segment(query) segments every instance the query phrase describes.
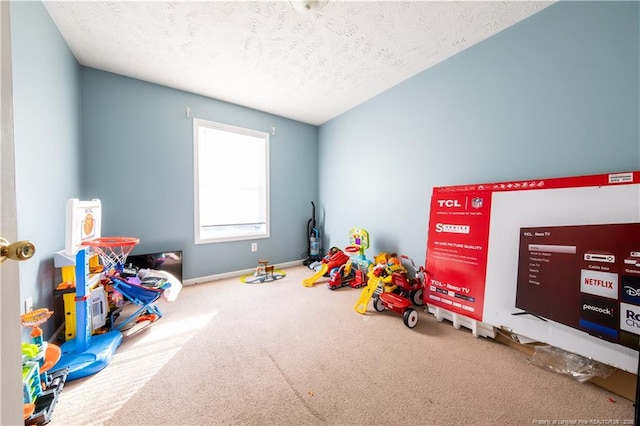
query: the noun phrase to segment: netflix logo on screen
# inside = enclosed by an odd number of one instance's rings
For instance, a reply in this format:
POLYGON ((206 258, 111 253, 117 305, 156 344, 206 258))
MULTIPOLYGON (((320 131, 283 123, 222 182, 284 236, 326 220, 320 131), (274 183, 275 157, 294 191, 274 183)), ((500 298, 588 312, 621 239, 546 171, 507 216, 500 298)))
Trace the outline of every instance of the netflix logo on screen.
POLYGON ((581 277, 580 292, 600 296, 612 299, 618 299, 618 275, 614 273, 582 269, 581 272, 581 277))
POLYGON ((624 330, 637 335, 640 334, 640 306, 632 305, 625 303, 620 303, 620 329, 624 330))
POLYGON ((631 276, 623 275, 621 278, 621 301, 636 305, 640 305, 640 277, 631 276))
POLYGON ((616 339, 618 335, 617 329, 618 323, 618 304, 616 300, 609 299, 583 294, 581 297, 581 307, 579 324, 581 329, 599 337, 607 339, 616 339))

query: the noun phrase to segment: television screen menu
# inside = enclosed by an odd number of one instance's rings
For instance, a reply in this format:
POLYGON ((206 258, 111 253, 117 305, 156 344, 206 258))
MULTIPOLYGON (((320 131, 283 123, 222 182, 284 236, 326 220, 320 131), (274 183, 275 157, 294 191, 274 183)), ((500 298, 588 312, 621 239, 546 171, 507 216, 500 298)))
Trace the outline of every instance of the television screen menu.
POLYGON ((520 228, 520 239, 516 307, 528 313, 552 320, 583 331, 600 338, 637 349, 640 332, 640 223, 622 224, 584 225, 525 228, 520 228))

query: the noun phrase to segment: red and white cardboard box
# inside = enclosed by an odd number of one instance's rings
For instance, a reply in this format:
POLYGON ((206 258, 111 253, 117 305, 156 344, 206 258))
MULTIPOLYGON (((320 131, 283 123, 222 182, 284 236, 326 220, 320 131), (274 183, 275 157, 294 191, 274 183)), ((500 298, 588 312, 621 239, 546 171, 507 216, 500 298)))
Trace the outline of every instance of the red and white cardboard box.
MULTIPOLYGON (((544 253, 557 266, 566 255, 576 266, 567 269, 570 276, 576 276, 575 293, 580 294, 580 279, 585 268, 606 273, 624 274, 631 277, 632 272, 621 272, 620 268, 634 269, 629 259, 640 253, 640 245, 627 244, 622 251, 603 256, 603 244, 593 244, 583 251, 583 245, 569 241, 546 244, 543 232, 566 228, 597 225, 640 224, 640 170, 607 174, 439 187, 433 188, 428 232, 426 266, 430 280, 424 295, 426 304, 500 328, 508 328, 514 333, 570 351, 631 372, 637 371, 638 355, 636 350, 614 341, 603 339, 600 332, 607 333, 611 327, 599 329, 599 322, 590 314, 613 312, 621 329, 631 328, 624 323, 624 305, 618 300, 616 309, 590 305, 594 297, 606 297, 601 294, 585 296, 588 303, 566 307, 584 313, 570 313, 584 323, 595 326, 587 332, 543 316, 531 315, 516 306, 519 272, 524 261, 536 264, 538 257, 521 252, 521 248, 532 253, 544 253), (529 237, 533 238, 530 243, 520 246, 529 237), (615 271, 607 271, 607 267, 616 267, 615 271), (596 267, 584 266, 584 261, 596 267), (530 237, 523 232, 533 232, 530 237)), ((545 271, 527 264, 530 284, 534 285, 545 271)), ((555 304, 549 316, 563 318, 563 312, 555 304)), ((551 277, 565 269, 552 269, 551 277)), ((635 233, 637 228, 631 227, 630 232, 635 233)), ((633 233, 627 240, 636 238, 633 233)))

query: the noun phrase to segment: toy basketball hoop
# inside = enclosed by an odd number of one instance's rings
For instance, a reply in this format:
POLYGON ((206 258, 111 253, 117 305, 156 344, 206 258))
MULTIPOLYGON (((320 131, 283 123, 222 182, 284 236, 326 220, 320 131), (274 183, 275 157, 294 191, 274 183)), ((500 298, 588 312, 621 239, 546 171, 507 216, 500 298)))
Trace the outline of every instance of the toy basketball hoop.
POLYGON ((25 327, 34 328, 38 327, 49 319, 53 313, 53 311, 51 311, 46 308, 42 308, 25 313, 20 316, 21 321, 21 325, 25 327))
POLYGON ((121 271, 126 261, 127 257, 132 250, 139 242, 139 238, 127 237, 102 237, 84 241, 83 240, 82 245, 89 246, 99 255, 106 272, 110 271, 112 268, 121 271))
POLYGON ((30 335, 34 344, 41 346, 43 342, 42 335, 42 330, 40 326, 49 319, 54 312, 46 308, 36 309, 36 310, 25 313, 20 316, 21 324, 22 326, 31 328, 32 330, 30 335))
POLYGON ((361 248, 359 245, 350 245, 346 247, 345 247, 344 251, 350 256, 354 256, 360 254, 361 248))

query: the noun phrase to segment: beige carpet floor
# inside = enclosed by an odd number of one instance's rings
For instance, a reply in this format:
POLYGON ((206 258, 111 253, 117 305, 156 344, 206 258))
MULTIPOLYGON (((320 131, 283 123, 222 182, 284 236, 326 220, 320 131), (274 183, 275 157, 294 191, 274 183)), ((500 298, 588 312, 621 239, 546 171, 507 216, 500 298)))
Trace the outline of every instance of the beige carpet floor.
POLYGON ((159 302, 163 318, 135 334, 126 337, 108 367, 92 376, 66 383, 52 417, 51 426, 88 425, 399 425, 447 425, 632 424, 634 403, 590 383, 580 384, 575 379, 534 366, 526 354, 488 338, 474 337, 466 328, 456 329, 447 321, 439 322, 422 308, 416 328, 405 328, 400 315, 387 311, 378 314, 371 306, 365 316, 352 309, 361 291, 347 287, 330 291, 323 280, 310 289, 300 283, 313 272, 303 266, 287 269, 285 279, 263 284, 242 284, 239 277, 184 287, 175 303, 159 302))

